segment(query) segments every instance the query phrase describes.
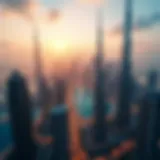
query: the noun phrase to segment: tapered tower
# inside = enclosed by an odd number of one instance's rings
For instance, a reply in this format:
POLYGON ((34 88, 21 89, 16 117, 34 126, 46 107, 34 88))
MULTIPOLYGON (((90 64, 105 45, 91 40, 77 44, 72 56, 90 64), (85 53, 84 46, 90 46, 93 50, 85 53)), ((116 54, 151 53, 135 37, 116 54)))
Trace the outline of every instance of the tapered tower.
POLYGON ((13 154, 10 155, 11 159, 14 160, 34 160, 36 157, 36 146, 33 139, 31 115, 32 115, 31 110, 31 103, 27 85, 26 86, 26 81, 24 77, 18 72, 14 72, 11 76, 8 81, 8 88, 7 97, 11 122, 13 136, 14 144, 14 149, 13 154))
POLYGON ((120 90, 118 106, 117 121, 118 126, 122 128, 128 127, 129 122, 131 101, 132 91, 132 81, 131 66, 131 62, 132 44, 132 0, 125 0, 125 15, 124 34, 124 46, 122 64, 122 68, 120 86, 120 90))
POLYGON ((33 40, 34 54, 35 70, 35 74, 36 86, 36 90, 38 105, 42 106, 40 105, 42 105, 41 99, 43 98, 42 93, 42 89, 43 91, 42 86, 43 81, 42 66, 41 54, 40 45, 41 47, 40 40, 39 31, 37 25, 35 24, 33 24, 33 40))
POLYGON ((94 101, 95 99, 94 106, 95 125, 94 123, 95 141, 97 142, 104 142, 106 134, 106 130, 105 111, 105 96, 104 71, 103 65, 104 55, 104 42, 103 23, 103 14, 101 9, 98 10, 97 21, 97 53, 95 59, 95 94, 94 101))

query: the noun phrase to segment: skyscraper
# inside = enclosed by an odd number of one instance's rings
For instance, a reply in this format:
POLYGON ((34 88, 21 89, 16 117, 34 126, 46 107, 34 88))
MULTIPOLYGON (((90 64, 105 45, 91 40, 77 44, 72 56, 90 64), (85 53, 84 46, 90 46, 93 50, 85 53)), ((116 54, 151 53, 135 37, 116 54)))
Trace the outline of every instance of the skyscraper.
POLYGON ((37 26, 34 22, 33 25, 33 41, 34 53, 35 69, 35 77, 36 81, 37 97, 38 105, 42 105, 41 102, 42 94, 42 90, 41 86, 42 88, 43 79, 42 68, 41 53, 40 47, 41 47, 39 34, 40 34, 37 26))
POLYGON ((94 123, 92 124, 88 124, 87 126, 83 126, 81 130, 81 144, 83 148, 87 153, 90 159, 95 158, 102 156, 106 157, 107 154, 109 150, 108 149, 107 128, 107 124, 105 119, 106 109, 105 100, 105 96, 104 71, 103 61, 104 57, 103 56, 104 52, 103 48, 104 43, 103 22, 102 12, 103 12, 102 8, 99 8, 98 10, 97 25, 98 23, 96 34, 97 32, 97 35, 96 40, 97 38, 96 46, 97 48, 95 60, 95 80, 94 97, 93 107, 94 113, 93 117, 94 119, 94 123))
POLYGON ((139 120, 139 125, 137 131, 137 153, 136 151, 137 160, 146 159, 150 159, 155 160, 160 158, 158 142, 159 137, 160 133, 159 127, 160 103, 160 95, 157 93, 148 93, 142 100, 140 106, 141 108, 139 120))
POLYGON ((140 107, 139 124, 137 130, 137 156, 137 160, 146 159, 151 159, 155 160, 160 158, 158 142, 159 137, 160 133, 159 127, 160 123, 159 121, 160 111, 160 95, 157 91, 156 85, 157 81, 157 75, 155 71, 151 72, 150 73, 148 79, 148 88, 149 88, 146 94, 142 99, 140 103, 140 107))
POLYGON ((10 114, 12 130, 13 132, 14 146, 15 146, 11 160, 15 160, 34 160, 35 158, 36 152, 36 148, 33 139, 32 134, 31 109, 31 104, 29 95, 28 90, 25 79, 23 77, 19 72, 14 72, 11 76, 8 81, 8 94, 7 94, 9 110, 10 114))
POLYGON ((157 74, 156 70, 152 70, 151 72, 150 70, 148 77, 149 75, 148 80, 148 91, 155 91, 157 89, 158 79, 158 72, 157 74))
POLYGON ((52 160, 69 160, 71 159, 70 155, 69 140, 69 134, 68 115, 68 109, 66 105, 65 105, 66 87, 65 82, 62 80, 58 80, 56 84, 55 90, 56 94, 56 105, 52 108, 51 115, 51 132, 53 136, 54 139, 52 156, 51 157, 52 160))
POLYGON ((117 121, 118 126, 119 126, 122 128, 128 127, 130 112, 129 114, 130 109, 132 92, 132 82, 131 65, 131 61, 132 43, 132 4, 132 0, 125 0, 125 15, 124 34, 124 46, 122 64, 122 68, 121 77, 119 98, 118 106, 117 121))
POLYGON ((104 41, 103 24, 103 20, 102 11, 101 7, 98 11, 97 28, 97 52, 95 60, 95 91, 94 89, 95 94, 94 101, 95 99, 94 106, 94 110, 95 126, 94 124, 95 140, 97 142, 104 142, 106 137, 106 130, 105 111, 105 92, 104 69, 103 63, 104 55, 104 41))

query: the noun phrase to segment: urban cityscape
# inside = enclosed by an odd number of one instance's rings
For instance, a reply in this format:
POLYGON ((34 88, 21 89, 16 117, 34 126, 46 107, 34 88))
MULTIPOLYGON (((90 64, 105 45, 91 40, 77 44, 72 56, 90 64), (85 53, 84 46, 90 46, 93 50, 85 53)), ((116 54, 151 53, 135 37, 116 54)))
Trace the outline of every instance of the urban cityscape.
POLYGON ((0 160, 160 160, 160 82, 159 78, 160 70, 160 15, 160 0, 43 0, 1 0, 0 5, 0 123, 0 160))

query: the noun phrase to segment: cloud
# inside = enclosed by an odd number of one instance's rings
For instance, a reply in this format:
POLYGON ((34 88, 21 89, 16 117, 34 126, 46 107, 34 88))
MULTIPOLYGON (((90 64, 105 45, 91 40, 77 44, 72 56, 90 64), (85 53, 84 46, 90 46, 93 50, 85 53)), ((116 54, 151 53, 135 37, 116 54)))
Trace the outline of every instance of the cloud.
POLYGON ((17 15, 17 12, 19 16, 24 16, 22 17, 29 21, 35 19, 45 21, 50 23, 50 22, 59 20, 60 16, 60 11, 55 9, 48 9, 37 0, 0 0, 0 4, 4 9, 5 13, 12 13, 10 14, 5 14, 11 16, 12 15, 16 13, 17 15))
POLYGON ((156 12, 158 13, 155 13, 149 17, 147 18, 143 18, 139 19, 135 25, 135 27, 134 28, 139 30, 140 29, 146 29, 151 27, 157 23, 160 22, 160 12, 156 12))
POLYGON ((0 0, 0 4, 4 9, 6 12, 17 13, 24 14, 29 13, 38 8, 40 4, 39 4, 37 0, 0 0))
POLYGON ((28 8, 28 6, 31 1, 29 0, 1 0, 1 4, 8 9, 9 9, 13 10, 11 9, 16 10, 14 9, 18 10, 25 9, 27 6, 28 8))
POLYGON ((61 16, 61 15, 60 11, 55 9, 52 9, 48 11, 48 18, 50 19, 48 19, 50 22, 59 20, 61 16))
MULTIPOLYGON (((133 28, 134 31, 139 31, 139 30, 151 28, 151 27, 160 22, 160 12, 157 12, 148 17, 143 17, 139 19, 134 23, 133 28)), ((121 25, 117 25, 116 27, 111 30, 111 33, 117 35, 117 34, 121 34, 123 32, 123 28, 125 28, 121 25)))

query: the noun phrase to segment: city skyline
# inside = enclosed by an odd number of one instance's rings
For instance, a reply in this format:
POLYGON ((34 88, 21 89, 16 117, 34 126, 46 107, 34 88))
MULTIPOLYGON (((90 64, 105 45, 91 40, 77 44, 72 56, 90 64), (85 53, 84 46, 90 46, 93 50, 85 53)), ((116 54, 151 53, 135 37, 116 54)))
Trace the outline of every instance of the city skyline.
MULTIPOLYGON (((7 71, 16 68, 23 68, 23 71, 32 72, 34 66, 32 58, 33 51, 32 50, 32 37, 31 25, 28 19, 27 21, 22 14, 21 10, 29 10, 37 12, 38 22, 40 31, 41 47, 46 67, 47 68, 55 61, 68 64, 73 57, 82 57, 87 54, 88 59, 95 51, 95 20, 96 10, 95 5, 92 5, 90 0, 88 4, 79 0, 61 0, 57 1, 47 0, 26 0, 17 7, 17 3, 8 4, 8 8, 9 14, 4 18, 1 12, 0 24, 5 24, 0 26, 1 43, 5 35, 6 48, 1 47, 0 51, 1 55, 0 64, 0 69, 2 72, 0 78, 5 76, 7 71), (58 19, 52 21, 48 19, 47 12, 52 9, 57 11, 59 15, 58 19), (23 64, 21 60, 24 60, 23 64)), ((134 0, 134 23, 133 30, 134 28, 133 37, 133 63, 135 71, 143 70, 144 71, 150 68, 159 68, 160 48, 159 46, 160 38, 157 33, 160 31, 159 27, 160 21, 160 12, 158 7, 160 2, 157 0, 152 1, 146 0, 134 0)), ((105 26, 104 24, 105 49, 106 59, 113 61, 119 61, 121 58, 122 47, 123 43, 122 38, 122 29, 124 17, 124 0, 109 0, 104 2, 104 12, 105 26)))
POLYGON ((110 160, 115 159, 133 159, 137 160, 144 159, 155 160, 160 159, 159 137, 160 93, 159 91, 160 87, 159 75, 160 71, 160 38, 159 34, 160 28, 160 11, 157 6, 160 2, 159 0, 114 0, 0 0, 0 117, 0 128, 2 132, 0 136, 2 143, 0 146, 0 159, 15 160, 29 160, 42 159, 65 160, 106 159, 110 160))

